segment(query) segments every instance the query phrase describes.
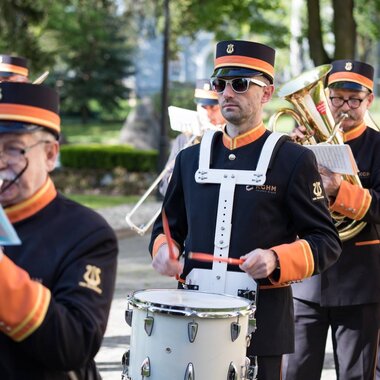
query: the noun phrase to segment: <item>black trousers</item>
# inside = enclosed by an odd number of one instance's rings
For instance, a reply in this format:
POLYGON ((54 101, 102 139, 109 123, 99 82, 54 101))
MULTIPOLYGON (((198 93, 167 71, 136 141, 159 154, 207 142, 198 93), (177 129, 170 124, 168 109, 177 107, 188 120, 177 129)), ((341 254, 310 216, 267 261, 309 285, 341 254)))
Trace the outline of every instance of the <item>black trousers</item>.
POLYGON ((257 375, 258 380, 281 380, 281 374, 282 356, 257 356, 258 370, 258 377, 257 375))
POLYGON ((283 371, 284 380, 320 380, 324 361, 326 340, 329 327, 331 327, 335 366, 338 380, 374 380, 377 356, 380 304, 372 304, 338 307, 321 307, 317 304, 294 299, 295 313, 295 354, 285 355, 283 371))

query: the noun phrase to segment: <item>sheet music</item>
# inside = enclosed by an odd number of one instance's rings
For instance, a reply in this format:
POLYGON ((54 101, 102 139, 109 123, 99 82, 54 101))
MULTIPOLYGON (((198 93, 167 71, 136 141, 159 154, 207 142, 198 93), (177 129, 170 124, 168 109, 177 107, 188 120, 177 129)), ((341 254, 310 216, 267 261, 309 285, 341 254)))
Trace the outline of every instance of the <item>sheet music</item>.
POLYGON ((173 130, 192 135, 201 136, 201 128, 198 113, 195 111, 173 106, 168 106, 168 112, 170 120, 170 125, 173 130))
POLYGON ((345 144, 325 144, 321 144, 313 145, 303 145, 313 151, 317 159, 318 164, 322 165, 326 167, 333 172, 341 174, 356 175, 358 171, 358 167, 357 166, 351 150, 350 146, 345 144))
POLYGON ((17 233, 12 225, 9 220, 2 207, 0 205, 0 245, 20 245, 21 241, 18 236, 17 233))

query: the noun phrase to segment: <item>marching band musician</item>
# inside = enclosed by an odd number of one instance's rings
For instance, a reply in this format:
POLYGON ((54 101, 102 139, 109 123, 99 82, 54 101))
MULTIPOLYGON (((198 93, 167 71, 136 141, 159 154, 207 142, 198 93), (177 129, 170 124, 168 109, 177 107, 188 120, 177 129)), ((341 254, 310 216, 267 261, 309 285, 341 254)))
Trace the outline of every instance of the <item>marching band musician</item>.
POLYGON ((27 62, 25 58, 0 54, 0 82, 28 82, 28 75, 29 71, 27 66, 27 62))
POLYGON ((290 282, 304 279, 325 270, 338 259, 341 249, 340 240, 330 215, 315 157, 309 150, 267 130, 262 120, 263 108, 273 95, 274 65, 275 51, 269 46, 249 41, 235 40, 219 42, 216 47, 215 69, 211 81, 218 98, 222 113, 227 122, 224 131, 208 131, 203 137, 201 143, 183 150, 177 156, 173 173, 163 204, 173 239, 174 253, 177 257, 184 253, 184 263, 170 256, 167 239, 163 232, 161 216, 157 218, 152 232, 150 248, 153 259, 152 264, 156 271, 167 276, 180 275, 180 287, 213 293, 250 296, 259 287, 256 316, 257 326, 247 353, 249 357, 258 356, 258 379, 263 380, 280 380, 282 354, 294 351, 294 330, 292 296, 290 282), (189 252, 205 252, 215 256, 212 264, 188 259, 189 252), (242 258, 243 262, 239 267, 216 260, 220 257, 242 258))
MULTIPOLYGON (((221 113, 218 101, 217 95, 211 88, 209 79, 200 79, 196 81, 196 86, 194 94, 194 100, 197 106, 197 110, 200 124, 203 129, 209 124, 219 128, 225 123, 225 121, 221 113)), ((166 165, 172 165, 171 169, 167 171, 167 172, 161 181, 159 187, 159 192, 164 196, 166 192, 174 167, 173 163, 178 152, 184 148, 194 136, 184 133, 180 133, 173 142, 170 154, 166 165)))
POLYGON ((53 169, 59 149, 60 119, 58 113, 58 95, 54 90, 42 85, 9 82, 0 84, 0 202, 21 241, 21 245, 5 246, 0 249, 0 378, 6 380, 32 379, 37 380, 71 379, 86 380, 100 378, 93 359, 100 347, 105 330, 114 290, 118 250, 116 236, 104 219, 93 211, 66 198, 57 191, 49 175, 53 169))
MULTIPOLYGON (((320 171, 326 193, 330 201, 330 209, 351 219, 367 223, 363 230, 343 243, 342 254, 337 262, 320 275, 313 277, 293 286, 296 328, 295 353, 286 358, 284 371, 286 380, 315 380, 320 379, 323 366, 328 329, 331 328, 337 379, 348 380, 367 380, 374 379, 377 356, 380 309, 380 171, 380 133, 365 125, 364 116, 374 100, 373 87, 374 68, 366 63, 347 59, 332 62, 332 69, 326 79, 329 93, 329 104, 334 120, 340 119, 343 112, 349 116, 340 124, 344 142, 350 146, 359 169, 359 177, 363 187, 345 181, 341 176, 321 167, 320 171)), ((295 137, 304 138, 305 127, 300 127, 293 132, 295 137)))

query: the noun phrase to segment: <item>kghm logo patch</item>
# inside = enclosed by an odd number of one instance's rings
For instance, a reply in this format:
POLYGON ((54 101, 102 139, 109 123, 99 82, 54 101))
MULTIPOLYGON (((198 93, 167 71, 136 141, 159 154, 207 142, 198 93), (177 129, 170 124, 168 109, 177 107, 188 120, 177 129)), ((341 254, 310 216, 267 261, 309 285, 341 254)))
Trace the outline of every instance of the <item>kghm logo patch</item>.
POLYGON ((321 199, 324 199, 323 191, 320 180, 316 182, 314 182, 312 186, 313 186, 313 191, 314 197, 312 199, 313 201, 321 199))
POLYGON ((232 54, 234 51, 234 44, 229 44, 227 47, 226 51, 228 54, 232 54))
POLYGON ((102 289, 99 288, 100 283, 101 285, 101 280, 100 276, 101 272, 101 269, 93 265, 87 265, 85 274, 83 275, 84 283, 83 281, 79 282, 80 286, 88 288, 100 294, 102 294, 102 289))

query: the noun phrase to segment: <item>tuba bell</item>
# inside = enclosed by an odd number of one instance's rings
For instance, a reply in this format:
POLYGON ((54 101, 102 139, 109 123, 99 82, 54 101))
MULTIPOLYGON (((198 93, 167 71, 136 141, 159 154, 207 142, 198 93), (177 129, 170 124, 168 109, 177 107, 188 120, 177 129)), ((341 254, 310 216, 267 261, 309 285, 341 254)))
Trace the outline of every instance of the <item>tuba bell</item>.
MULTIPOLYGON (((339 144, 343 144, 342 136, 339 132, 339 128, 342 122, 347 115, 343 114, 341 118, 336 122, 334 120, 328 105, 326 94, 324 88, 324 82, 325 78, 332 68, 332 65, 322 65, 310 70, 287 82, 278 89, 278 96, 290 102, 294 108, 282 108, 272 115, 268 124, 269 129, 276 131, 278 118, 283 115, 289 115, 294 118, 298 125, 303 125, 306 129, 305 140, 300 144, 317 144, 322 143, 339 144)), ((366 222, 353 220, 332 211, 331 215, 333 219, 341 240, 345 241, 350 239, 359 233, 366 226, 366 222)), ((343 175, 343 179, 352 184, 362 187, 360 180, 358 175, 343 175)))

